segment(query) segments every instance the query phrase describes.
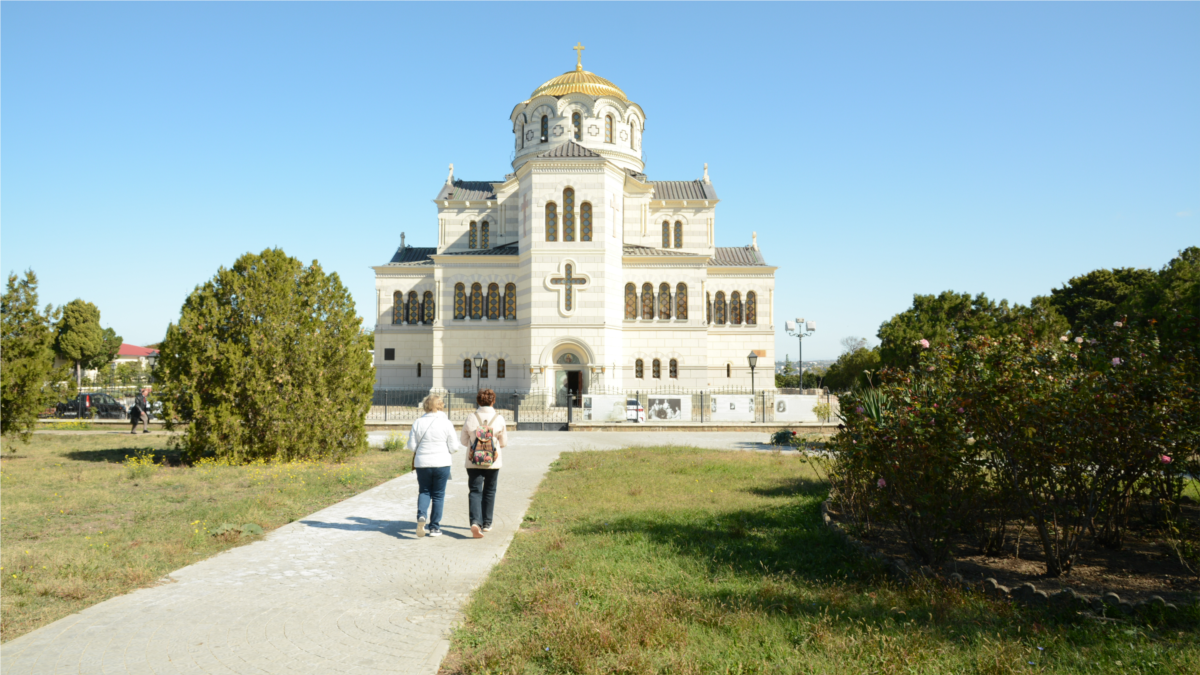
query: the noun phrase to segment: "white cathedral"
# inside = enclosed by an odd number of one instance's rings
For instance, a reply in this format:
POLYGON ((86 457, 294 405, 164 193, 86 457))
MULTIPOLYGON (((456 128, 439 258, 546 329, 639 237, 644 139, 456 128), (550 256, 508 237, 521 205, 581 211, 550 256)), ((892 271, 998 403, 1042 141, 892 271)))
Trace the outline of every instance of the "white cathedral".
POLYGON ((377 321, 374 354, 378 388, 461 390, 480 386, 513 393, 580 393, 687 388, 750 387, 749 352, 759 355, 755 384, 759 390, 774 388, 773 272, 754 243, 739 247, 715 247, 715 211, 719 200, 705 166, 701 180, 661 181, 648 178, 641 153, 647 114, 613 83, 583 69, 580 57, 575 69, 542 84, 510 113, 515 145, 512 173, 497 181, 467 181, 450 174, 434 199, 438 211, 436 247, 401 246, 388 263, 376 267, 377 321))

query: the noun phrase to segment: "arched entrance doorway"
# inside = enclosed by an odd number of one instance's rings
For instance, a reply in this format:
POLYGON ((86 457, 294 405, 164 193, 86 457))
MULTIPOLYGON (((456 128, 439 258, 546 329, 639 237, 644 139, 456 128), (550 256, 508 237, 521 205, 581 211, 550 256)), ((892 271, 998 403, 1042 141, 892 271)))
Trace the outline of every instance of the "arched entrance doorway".
POLYGON ((569 400, 574 407, 582 407, 584 394, 588 385, 585 364, 581 354, 576 350, 568 346, 556 351, 554 369, 556 400, 556 406, 566 407, 569 400))

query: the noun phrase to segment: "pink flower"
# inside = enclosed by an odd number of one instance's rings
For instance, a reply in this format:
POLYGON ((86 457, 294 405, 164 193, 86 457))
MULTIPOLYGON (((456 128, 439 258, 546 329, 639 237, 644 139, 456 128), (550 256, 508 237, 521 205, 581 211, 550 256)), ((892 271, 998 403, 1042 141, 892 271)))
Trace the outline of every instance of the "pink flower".
POLYGON ((1098 341, 1095 339, 1089 339, 1088 341, 1090 345, 1094 345, 1097 344, 1098 341))
POLYGON ((1118 328, 1122 327, 1122 325, 1123 325, 1121 321, 1115 321, 1113 325, 1118 328))
POLYGON ((963 407, 959 407, 957 410, 958 414, 959 412, 960 414, 965 412, 963 407))
POLYGON ((877 484, 878 488, 885 488, 887 484, 886 483, 885 479, 881 478, 877 480, 877 484))
POLYGON ((938 409, 938 404, 934 403, 932 407, 936 409, 937 407, 938 409))
POLYGON ((1121 365, 1122 361, 1119 357, 1113 357, 1112 362, 1112 366, 1117 366, 1121 365))
POLYGON ((1060 337, 1060 341, 1066 343, 1064 342, 1068 342, 1068 337, 1065 335, 1061 336, 1060 337))
POLYGON ((1076 337, 1074 341, 1078 344, 1082 344, 1084 340, 1082 337, 1076 337))
POLYGON ((1161 458, 1161 462, 1165 464, 1168 464, 1172 462, 1172 458, 1171 457, 1166 455, 1162 455, 1161 458))
POLYGON ((928 365, 927 371, 932 372, 935 370, 935 366, 931 365, 929 367, 928 365))
POLYGON ((864 408, 861 406, 859 406, 855 409, 857 413, 861 414, 865 412, 864 408))
POLYGON ((928 349, 930 346, 929 340, 925 339, 920 339, 919 343, 923 349, 928 349))

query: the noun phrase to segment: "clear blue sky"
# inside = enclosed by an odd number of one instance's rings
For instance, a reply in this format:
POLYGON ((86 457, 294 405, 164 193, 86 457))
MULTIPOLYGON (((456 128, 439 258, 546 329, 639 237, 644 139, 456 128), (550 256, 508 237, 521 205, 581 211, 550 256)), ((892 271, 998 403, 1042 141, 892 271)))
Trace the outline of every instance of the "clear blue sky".
MULTIPOLYGON (((954 289, 1024 303, 1079 274, 1101 267, 1161 267, 1180 249, 1200 241, 1200 3, 735 4, 33 3, 0 4, 2 107, 0 265, 5 273, 31 268, 41 276, 42 301, 61 304, 79 296, 99 305, 104 323, 137 345, 160 340, 190 290, 244 253, 274 247, 338 273, 367 317, 374 311, 372 265, 388 261, 404 230, 413 245, 435 245, 435 195, 452 161, 460 178, 497 181, 510 169, 510 110, 542 82, 574 67, 574 43, 583 41, 585 67, 619 85, 646 110, 647 174, 662 180, 698 179, 705 161, 719 194, 717 245, 743 245, 755 230, 769 263, 778 265, 776 314, 817 320, 819 331, 805 342, 807 358, 835 358, 843 336, 874 336, 880 323, 909 306, 912 295, 954 289)), ((778 356, 797 351, 778 321, 778 356)))

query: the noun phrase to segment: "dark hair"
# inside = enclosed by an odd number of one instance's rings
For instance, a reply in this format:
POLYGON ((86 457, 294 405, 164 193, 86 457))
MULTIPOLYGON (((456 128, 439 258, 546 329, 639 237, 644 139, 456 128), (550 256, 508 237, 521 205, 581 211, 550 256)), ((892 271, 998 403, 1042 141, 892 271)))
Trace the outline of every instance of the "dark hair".
POLYGON ((496 395, 494 391, 490 389, 481 389, 477 395, 477 405, 487 407, 493 405, 496 399, 496 395))

